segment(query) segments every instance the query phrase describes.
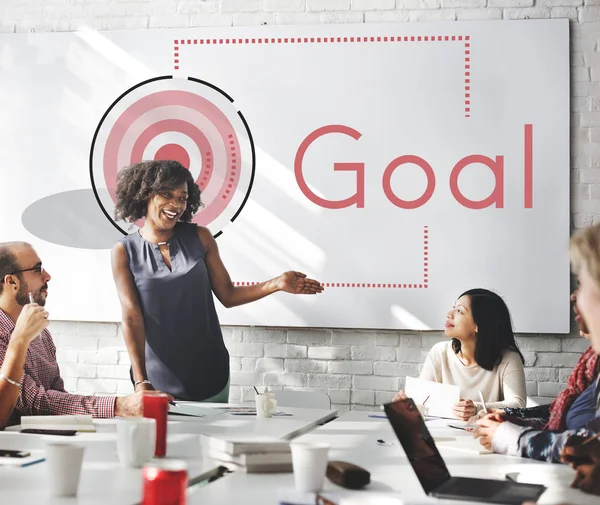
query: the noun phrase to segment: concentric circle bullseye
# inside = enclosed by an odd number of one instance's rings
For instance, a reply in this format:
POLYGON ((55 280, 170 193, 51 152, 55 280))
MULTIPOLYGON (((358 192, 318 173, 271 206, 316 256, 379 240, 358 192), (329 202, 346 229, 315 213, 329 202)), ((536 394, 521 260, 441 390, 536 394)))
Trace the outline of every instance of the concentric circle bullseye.
POLYGON ((90 155, 90 174, 95 195, 104 213, 115 227, 125 234, 133 232, 141 223, 133 224, 113 219, 116 200, 116 183, 119 170, 131 164, 146 160, 177 160, 189 169, 202 192, 203 206, 193 218, 193 222, 208 227, 215 236, 219 235, 228 223, 234 220, 241 211, 251 191, 255 167, 254 147, 250 131, 244 118, 228 95, 211 84, 193 78, 185 79, 163 76, 137 84, 120 96, 108 109, 99 123, 92 143, 90 155))
POLYGON ((159 148, 155 155, 153 159, 158 160, 173 160, 177 161, 187 168, 189 169, 190 165, 190 157, 185 148, 178 144, 169 143, 171 144, 166 144, 159 148))

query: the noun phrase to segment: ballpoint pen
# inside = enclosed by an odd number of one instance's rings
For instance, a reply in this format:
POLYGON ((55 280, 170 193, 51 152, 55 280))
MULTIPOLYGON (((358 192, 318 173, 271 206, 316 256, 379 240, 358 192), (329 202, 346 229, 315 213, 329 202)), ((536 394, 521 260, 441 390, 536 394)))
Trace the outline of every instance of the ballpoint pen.
POLYGON ((479 398, 482 404, 483 410, 487 415, 488 412, 483 395, 481 391, 479 391, 479 398))

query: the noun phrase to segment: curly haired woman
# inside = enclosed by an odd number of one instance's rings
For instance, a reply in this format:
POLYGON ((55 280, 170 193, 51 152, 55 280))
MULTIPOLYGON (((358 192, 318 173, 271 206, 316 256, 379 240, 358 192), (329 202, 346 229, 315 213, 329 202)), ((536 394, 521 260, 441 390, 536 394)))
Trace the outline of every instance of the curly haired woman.
POLYGON ((136 391, 159 389, 181 400, 227 402, 229 395, 229 355, 224 343, 212 294, 227 308, 252 302, 279 291, 297 294, 316 294, 324 290, 319 282, 308 278, 300 272, 288 271, 273 279, 251 286, 234 286, 220 256, 217 243, 207 228, 190 223, 193 215, 201 206, 200 191, 189 171, 176 161, 145 161, 120 170, 117 186, 116 218, 132 222, 144 218, 143 226, 117 243, 112 252, 112 269, 123 311, 122 327, 132 366, 132 377, 136 391))

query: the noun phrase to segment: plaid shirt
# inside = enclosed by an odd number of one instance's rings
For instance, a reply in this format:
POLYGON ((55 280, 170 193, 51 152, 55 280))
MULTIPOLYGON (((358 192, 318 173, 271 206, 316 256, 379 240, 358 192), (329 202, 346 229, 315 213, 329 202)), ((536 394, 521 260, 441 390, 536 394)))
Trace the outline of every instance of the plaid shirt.
MULTIPOLYGON (((19 424, 21 416, 34 415, 66 415, 89 414, 97 418, 103 418, 114 417, 115 397, 104 397, 86 396, 70 394, 65 391, 58 364, 56 360, 56 348, 49 332, 46 328, 30 345, 27 351, 24 374, 21 380, 22 388, 15 408, 9 420, 8 425, 19 424)), ((0 309, 0 364, 4 360, 10 338, 15 326, 13 321, 0 309)))

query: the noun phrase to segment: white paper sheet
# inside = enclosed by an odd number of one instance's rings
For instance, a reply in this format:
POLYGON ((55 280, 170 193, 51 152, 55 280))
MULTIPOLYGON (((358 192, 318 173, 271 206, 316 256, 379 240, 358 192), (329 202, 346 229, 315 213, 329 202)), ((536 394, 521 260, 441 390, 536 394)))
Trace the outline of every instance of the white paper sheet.
POLYGON ((455 418, 452 412, 452 408, 460 399, 460 387, 452 385, 443 384, 411 377, 406 377, 405 392, 408 397, 413 399, 416 404, 421 404, 427 399, 426 406, 429 407, 428 414, 430 416, 448 418, 455 418))
POLYGON ((467 452, 474 454, 491 454, 494 452, 487 449, 481 445, 478 439, 467 437, 460 437, 454 440, 436 440, 436 444, 439 449, 452 449, 460 451, 467 452))

